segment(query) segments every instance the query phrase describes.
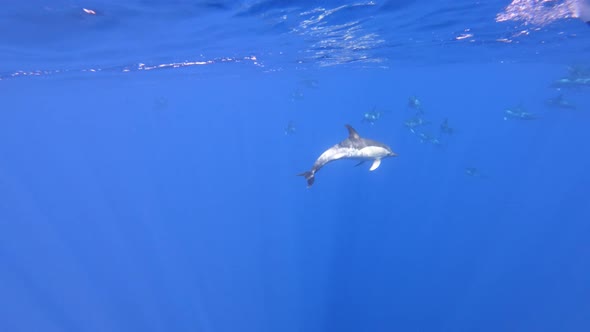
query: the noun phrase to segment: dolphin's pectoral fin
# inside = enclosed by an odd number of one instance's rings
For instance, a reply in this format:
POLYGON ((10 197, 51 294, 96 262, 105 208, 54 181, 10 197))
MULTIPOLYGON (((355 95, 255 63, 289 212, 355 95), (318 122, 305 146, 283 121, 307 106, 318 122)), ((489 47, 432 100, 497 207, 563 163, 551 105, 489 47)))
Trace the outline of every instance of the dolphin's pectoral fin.
POLYGON ((357 167, 363 164, 364 163, 365 163, 364 159, 363 161, 361 161, 354 166, 357 167))
POLYGON ((379 167, 381 162, 381 159, 375 159, 371 167, 370 166, 370 171, 373 171, 379 167))

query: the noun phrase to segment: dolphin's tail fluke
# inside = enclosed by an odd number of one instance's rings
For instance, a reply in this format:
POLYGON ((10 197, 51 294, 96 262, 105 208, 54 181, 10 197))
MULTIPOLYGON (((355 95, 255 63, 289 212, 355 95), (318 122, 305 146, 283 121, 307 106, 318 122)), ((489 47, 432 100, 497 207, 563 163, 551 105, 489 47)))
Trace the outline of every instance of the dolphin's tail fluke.
POLYGON ((304 176, 307 181, 307 186, 308 188, 312 186, 314 182, 315 178, 315 172, 313 171, 306 171, 306 172, 298 174, 296 175, 300 176, 304 176))

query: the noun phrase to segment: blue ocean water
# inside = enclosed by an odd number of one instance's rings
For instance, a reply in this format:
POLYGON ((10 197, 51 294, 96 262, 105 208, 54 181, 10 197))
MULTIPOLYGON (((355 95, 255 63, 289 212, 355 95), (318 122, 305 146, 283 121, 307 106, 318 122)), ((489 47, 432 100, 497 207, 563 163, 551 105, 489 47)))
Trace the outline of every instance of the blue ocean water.
POLYGON ((584 1, 368 1, 233 1, 145 0, 113 1, 35 0, 3 4, 0 24, 0 170, 0 331, 241 331, 555 331, 582 332, 590 330, 590 160, 586 146, 590 139, 590 28, 584 24, 584 1), (311 189, 298 174, 308 170, 323 151, 348 137, 344 124, 351 124, 361 136, 388 144, 399 156, 385 159, 376 171, 347 160, 332 162, 320 170, 311 189))

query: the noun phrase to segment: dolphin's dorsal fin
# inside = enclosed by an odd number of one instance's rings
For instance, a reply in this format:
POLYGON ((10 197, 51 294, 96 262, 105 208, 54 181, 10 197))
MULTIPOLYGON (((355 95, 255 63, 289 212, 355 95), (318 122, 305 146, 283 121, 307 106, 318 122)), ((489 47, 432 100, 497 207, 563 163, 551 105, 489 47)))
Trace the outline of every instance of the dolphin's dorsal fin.
POLYGON ((361 138, 360 137, 359 135, 353 127, 347 124, 346 127, 347 128, 349 133, 349 137, 348 138, 352 140, 352 139, 356 140, 361 138))

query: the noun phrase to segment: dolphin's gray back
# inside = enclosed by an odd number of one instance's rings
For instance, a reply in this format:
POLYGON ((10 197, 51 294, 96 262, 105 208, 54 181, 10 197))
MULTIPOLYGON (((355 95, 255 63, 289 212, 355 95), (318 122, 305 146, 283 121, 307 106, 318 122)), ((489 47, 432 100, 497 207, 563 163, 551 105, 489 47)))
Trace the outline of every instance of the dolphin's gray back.
POLYGON ((384 144, 373 140, 361 138, 348 138, 336 145, 344 148, 348 148, 361 149, 368 146, 375 146, 385 148, 389 148, 384 144))

